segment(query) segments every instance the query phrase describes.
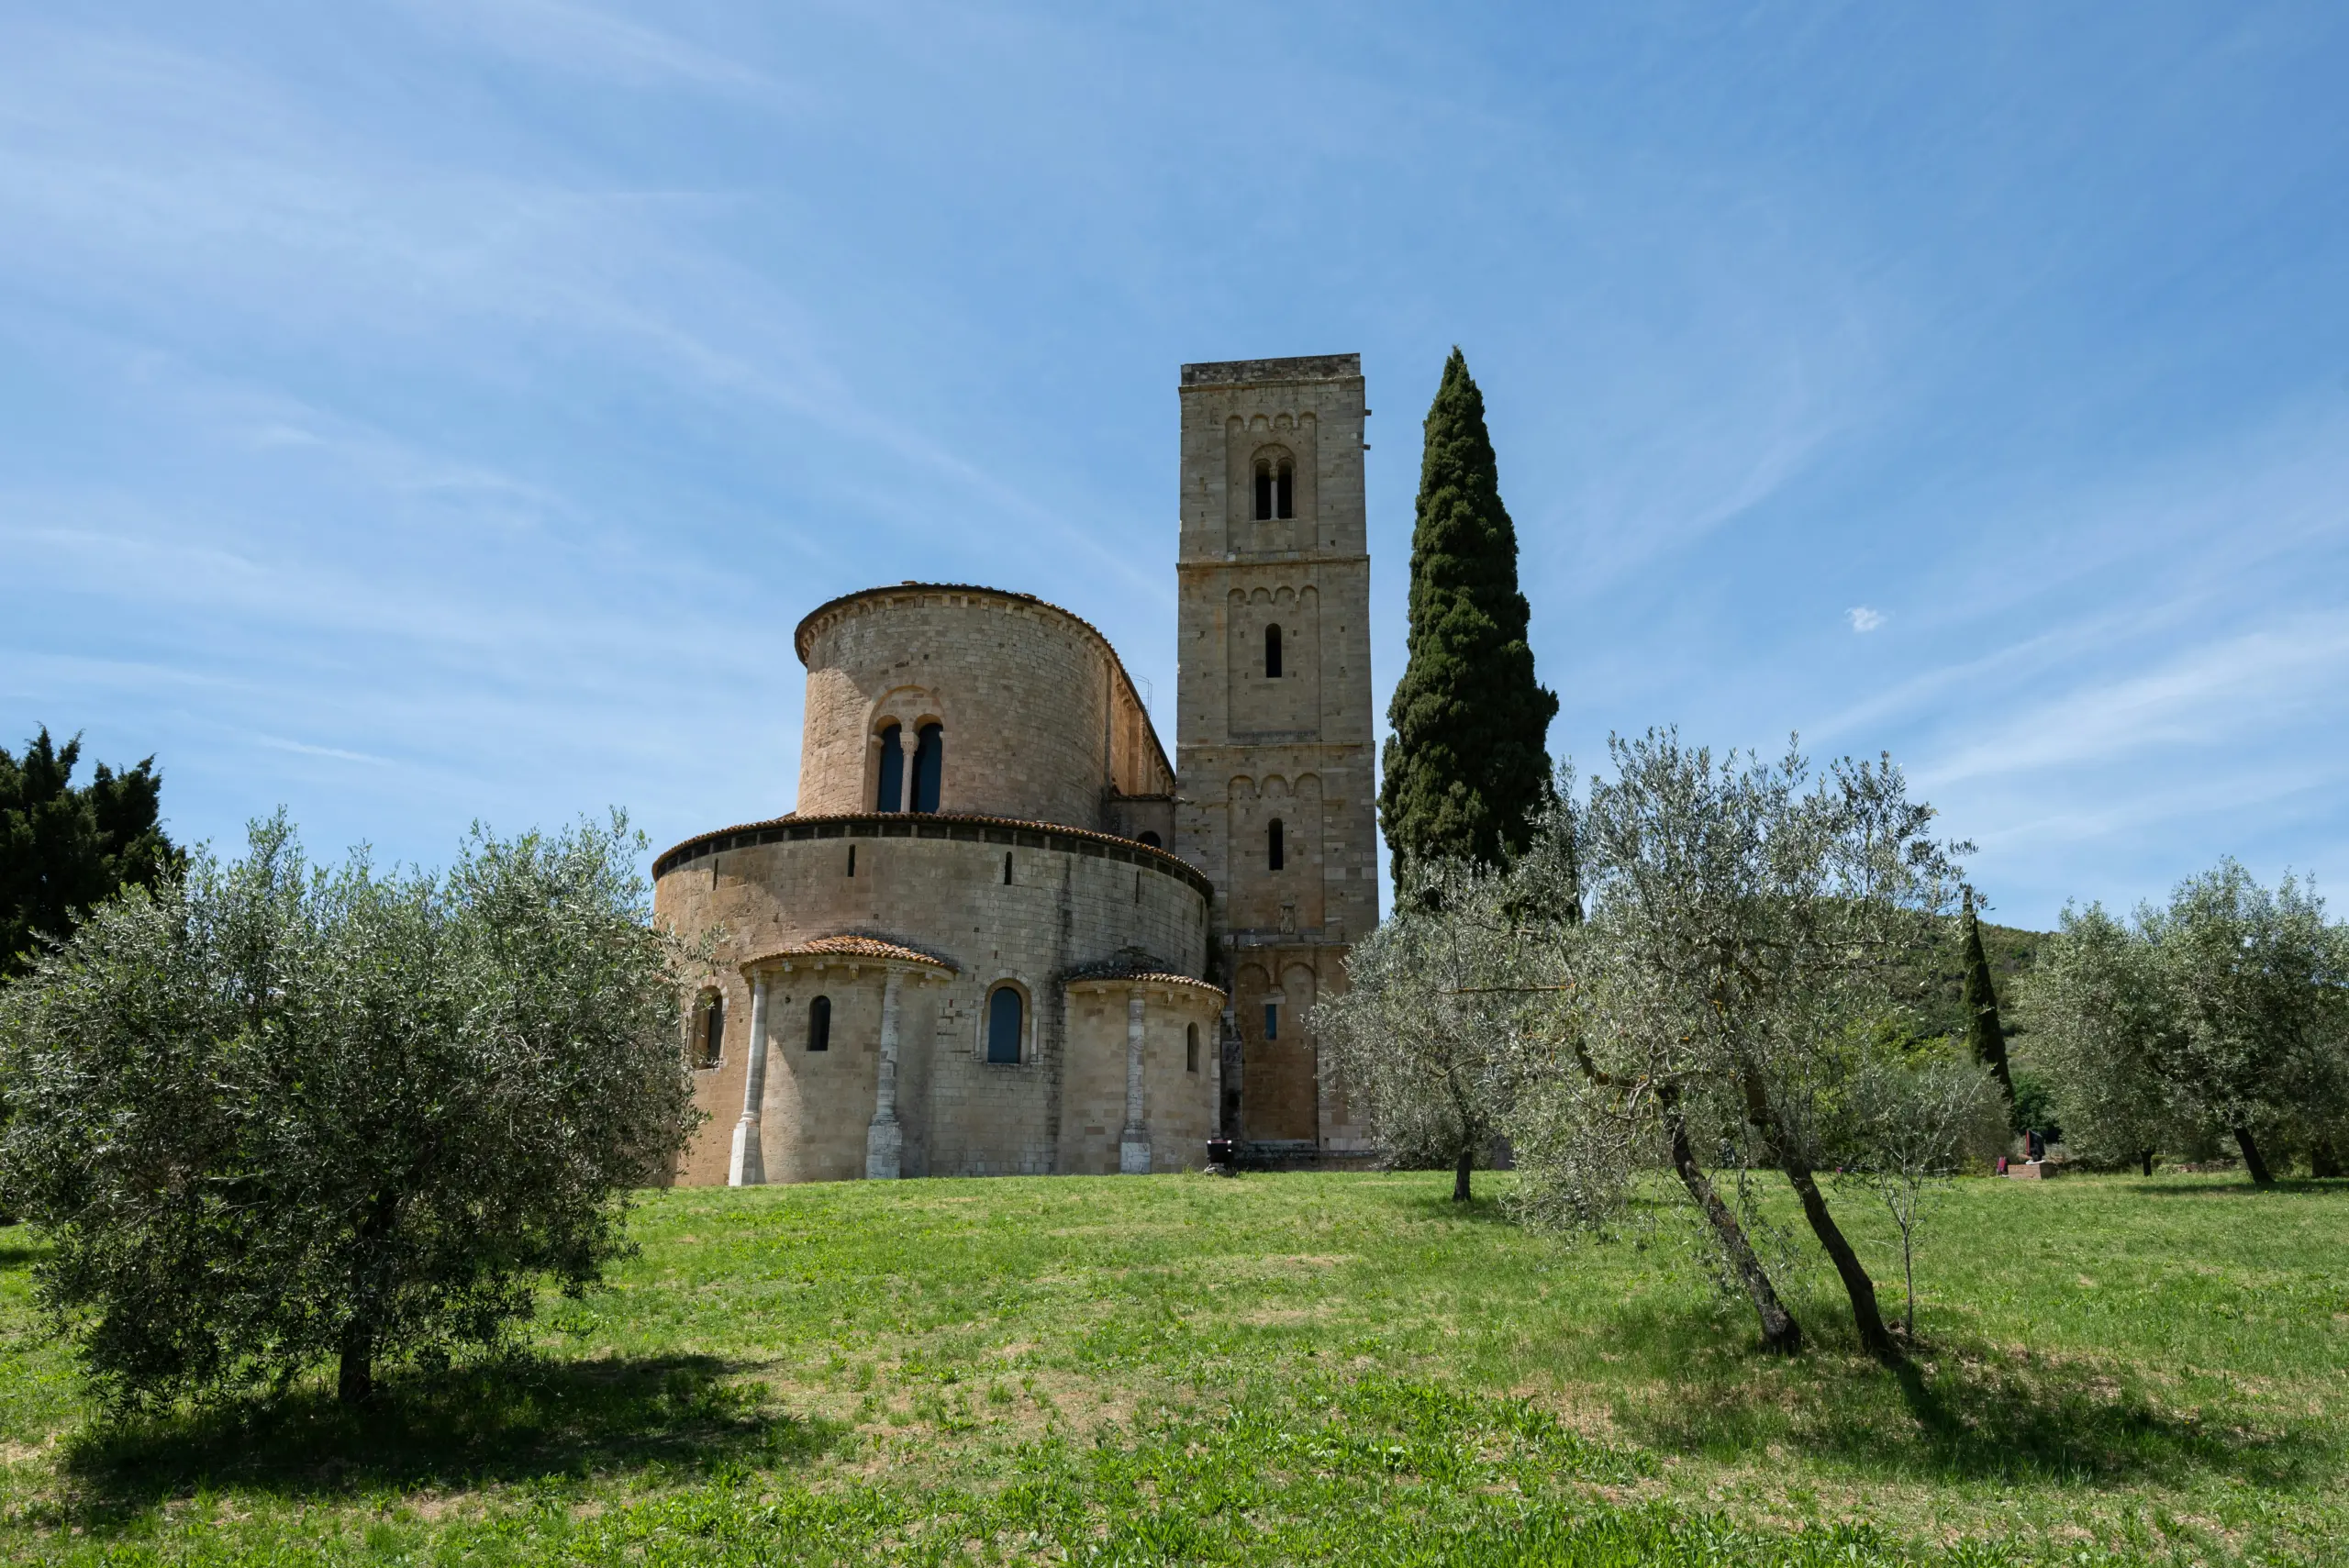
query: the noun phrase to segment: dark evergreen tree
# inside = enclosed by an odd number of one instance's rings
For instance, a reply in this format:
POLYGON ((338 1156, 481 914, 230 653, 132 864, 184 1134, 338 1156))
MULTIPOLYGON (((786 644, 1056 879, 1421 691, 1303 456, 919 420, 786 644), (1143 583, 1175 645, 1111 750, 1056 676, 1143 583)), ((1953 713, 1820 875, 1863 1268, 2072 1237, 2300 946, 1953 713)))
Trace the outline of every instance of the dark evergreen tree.
POLYGON ((1991 1068, 2010 1107, 2016 1104, 2016 1090, 2010 1073, 1998 1005, 1974 906, 1974 896, 1970 888, 1965 894, 1963 917, 1964 961, 1963 1000, 1966 1019, 1965 1043, 1974 1059, 1991 1068))
POLYGON ((87 911, 129 883, 151 887, 182 860, 159 826, 160 778, 150 757, 124 773, 98 763, 92 782, 77 788, 71 780, 81 752, 79 735, 57 747, 44 726, 19 760, 0 747, 0 979, 21 972, 41 935, 62 940, 87 911))
POLYGON ((1407 668, 1391 700, 1380 809, 1400 887, 1404 862, 1453 856, 1490 864, 1527 847, 1551 787, 1546 732, 1559 700, 1537 684, 1528 636, 1529 606, 1519 589, 1516 533, 1498 493, 1497 464, 1479 392, 1457 347, 1453 349, 1425 423, 1425 444, 1412 550, 1407 668))

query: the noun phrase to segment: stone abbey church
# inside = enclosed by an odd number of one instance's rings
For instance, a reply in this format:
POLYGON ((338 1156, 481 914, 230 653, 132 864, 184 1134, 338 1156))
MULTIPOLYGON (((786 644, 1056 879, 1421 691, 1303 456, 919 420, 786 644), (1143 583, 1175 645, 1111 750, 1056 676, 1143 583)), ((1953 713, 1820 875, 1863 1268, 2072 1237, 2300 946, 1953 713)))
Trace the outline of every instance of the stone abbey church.
POLYGON ((1364 1146, 1308 1027, 1315 1001, 1342 982, 1348 943, 1375 924, 1375 791, 1364 472, 1364 390, 1358 354, 1186 365, 1180 376, 1179 695, 1173 763, 1112 645, 1078 616, 1015 590, 915 583, 868 589, 816 606, 796 630, 807 680, 797 808, 785 817, 701 834, 655 861, 656 912, 689 938, 716 929, 719 961, 686 1026, 706 1123, 677 1179, 704 1184, 961 1174, 1151 1172, 1200 1166, 1219 1133, 1288 1156, 1364 1146))

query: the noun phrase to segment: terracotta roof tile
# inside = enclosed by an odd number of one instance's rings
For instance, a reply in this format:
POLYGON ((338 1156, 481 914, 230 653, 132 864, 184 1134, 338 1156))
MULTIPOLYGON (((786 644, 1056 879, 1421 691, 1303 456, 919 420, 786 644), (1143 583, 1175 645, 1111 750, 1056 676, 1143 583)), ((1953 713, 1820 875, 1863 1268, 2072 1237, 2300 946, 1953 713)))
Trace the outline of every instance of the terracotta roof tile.
POLYGON ((745 967, 787 958, 835 957, 917 963, 958 973, 958 966, 944 957, 886 940, 858 934, 839 934, 818 938, 762 954, 745 962, 745 967))

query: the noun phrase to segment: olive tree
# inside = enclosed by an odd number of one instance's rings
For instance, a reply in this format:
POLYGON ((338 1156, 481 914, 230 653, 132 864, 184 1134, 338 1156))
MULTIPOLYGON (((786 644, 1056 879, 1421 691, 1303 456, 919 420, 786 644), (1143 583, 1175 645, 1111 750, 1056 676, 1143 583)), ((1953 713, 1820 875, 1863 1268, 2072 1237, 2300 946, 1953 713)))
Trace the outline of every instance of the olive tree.
POLYGON ((1768 1347, 1795 1350, 1801 1332, 1702 1161, 1771 1170, 1785 1177, 1844 1286, 1863 1346, 1887 1362, 1899 1358, 1867 1273, 1834 1218, 1815 1174, 1834 1162, 1846 1096, 1866 1060, 1860 1025, 1883 1014, 1916 954, 1936 939, 1956 888, 1951 849, 1927 838, 1932 808, 1908 799, 1904 778, 1891 763, 1840 761, 1818 777, 1794 751, 1776 763, 1682 745, 1675 732, 1653 730, 1639 740, 1610 739, 1611 779, 1595 782, 1578 816, 1575 857, 1585 916, 1577 925, 1551 921, 1520 934, 1517 945, 1547 966, 1553 1018, 1534 1046, 1542 1084, 1524 1120, 1530 1205, 1569 1217, 1603 1213, 1625 1181, 1613 1162, 1661 1148, 1755 1307, 1768 1347), (1550 1183, 1582 1184, 1578 1191, 1543 1195, 1550 1183))
POLYGON ((2038 962, 2023 982, 2021 999, 2032 1025, 2035 1060, 2051 1082, 2054 1109, 2069 1151, 2091 1162, 2134 1162, 2150 1177, 2157 1153, 2194 1136, 2181 1128, 2164 1079, 2174 1026, 2151 945, 2097 904, 2083 911, 2066 906, 2058 931, 2043 944, 2038 962))
POLYGON ((2349 946, 2341 929, 2329 923, 2314 889, 2288 876, 2273 892, 2259 885, 2239 863, 2231 860, 2178 885, 2167 908, 2141 910, 2139 923, 2152 948, 2175 1027, 2160 1035, 2167 1095, 2181 1117, 2233 1138, 2254 1183, 2267 1185, 2274 1180, 2262 1141, 2304 1140, 2337 1114, 2344 986, 2349 986, 2349 946))
POLYGON ((1904 1290, 1904 1335, 1915 1340, 1915 1248, 1932 1203, 1945 1193, 1948 1180, 1970 1165, 1978 1169, 2004 1148, 2008 1136, 2007 1101, 1994 1065, 1928 1054, 1916 1062, 1877 1056, 1860 1072, 1847 1098, 1845 1136, 1852 1151, 1843 1179, 1865 1187, 1886 1209, 1900 1237, 1904 1290))
POLYGON ((310 868, 282 815, 252 827, 245 858, 228 863, 199 851, 181 875, 107 902, 0 999, 0 1045, 13 1114, 0 1154, 7 1197, 52 1245, 38 1270, 38 1295, 115 1407, 286 1385, 311 1365, 336 1362, 340 1400, 371 1399, 381 1363, 491 1344, 529 1313, 542 1283, 577 1294, 626 1250, 627 1191, 670 1170, 690 1128, 690 1080, 677 1038, 683 953, 651 927, 624 821, 503 841, 477 829, 446 873, 376 871, 362 851, 336 869, 310 868))
POLYGON ((2139 1152, 2147 1163, 2159 1146, 2224 1139, 2233 1142, 2254 1184, 2272 1184, 2271 1153, 2300 1145, 2319 1171, 2332 1167, 2349 1109, 2349 930, 2328 920, 2313 887, 2289 877, 2269 891, 2232 860, 2178 884, 2165 908, 2142 905, 2126 926, 2097 908, 2066 916, 2029 988, 2068 1134, 2097 1152, 2139 1152))
POLYGON ((1437 1164, 1454 1171, 1454 1201, 1470 1201, 1473 1168, 1500 1137, 1512 1100, 1520 995, 1509 984, 1507 917, 1497 899, 1500 879, 1464 861, 1409 866, 1390 917, 1350 951, 1347 961, 1347 988, 1315 1009, 1314 1028, 1374 1136, 1397 1165, 1437 1164))

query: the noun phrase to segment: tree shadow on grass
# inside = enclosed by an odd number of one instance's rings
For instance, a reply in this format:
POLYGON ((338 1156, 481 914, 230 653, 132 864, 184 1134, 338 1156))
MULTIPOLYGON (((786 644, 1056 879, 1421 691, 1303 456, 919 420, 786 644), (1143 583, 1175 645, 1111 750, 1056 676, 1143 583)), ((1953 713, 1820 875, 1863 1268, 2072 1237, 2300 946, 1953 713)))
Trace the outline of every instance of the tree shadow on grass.
POLYGON ((1447 1183, 1441 1190, 1409 1191, 1397 1195, 1389 1200, 1395 1208, 1419 1219, 1516 1227, 1516 1223, 1500 1198, 1497 1186, 1477 1182, 1471 1200, 1464 1203, 1453 1199, 1448 1183, 1449 1172, 1444 1173, 1447 1183))
POLYGON ((852 1430, 844 1424, 772 1411, 760 1391, 722 1381, 730 1366, 716 1358, 688 1355, 561 1362, 518 1358, 394 1377, 376 1404, 358 1411, 340 1406, 325 1388, 306 1387, 279 1399, 176 1412, 95 1427, 72 1442, 62 1460, 76 1514, 91 1524, 128 1518, 168 1498, 228 1486, 296 1498, 388 1490, 461 1489, 489 1484, 662 1468, 699 1470, 742 1462, 772 1467, 805 1464, 841 1443, 852 1430))
MULTIPOLYGON (((1732 1461, 1763 1458, 1773 1443, 1859 1473, 1887 1480, 1975 1481, 2099 1485, 2219 1476, 2288 1490, 2317 1484, 2339 1461, 2332 1441, 2306 1429, 2252 1430, 2166 1409, 2147 1396, 2130 1370, 2109 1362, 2012 1356, 1991 1349, 1927 1344, 1909 1364, 1889 1372, 1857 1353, 1848 1333, 1818 1333, 1828 1314, 1813 1305, 1802 1319, 1815 1347, 1797 1359, 1709 1355, 1666 1372, 1664 1391, 1623 1405, 1617 1416, 1624 1429, 1652 1448, 1732 1461)), ((1690 1344, 1703 1333, 1694 1313, 1687 1325, 1646 1324, 1652 1345, 1690 1344)))
POLYGON ((2349 1179, 2278 1176, 2270 1186, 2262 1187, 2246 1177, 2218 1182, 2201 1183, 2165 1182, 2158 1178, 2137 1178, 2137 1184, 2126 1189, 2132 1195, 2165 1198, 2250 1196, 2275 1197, 2303 1195, 2336 1195, 2349 1193, 2349 1179))

